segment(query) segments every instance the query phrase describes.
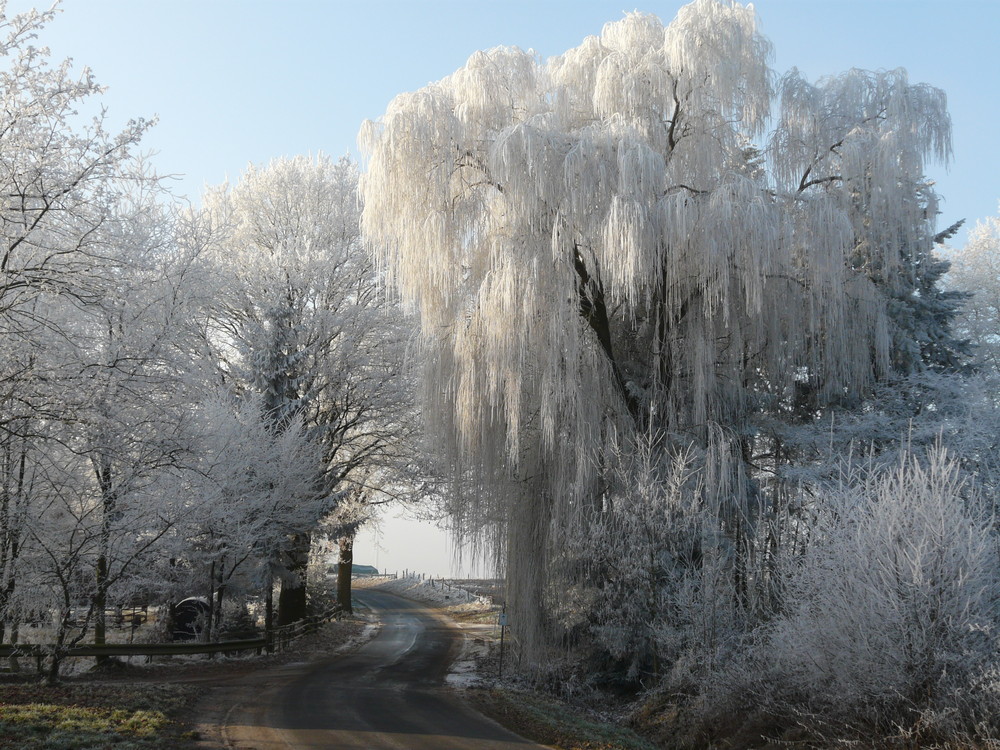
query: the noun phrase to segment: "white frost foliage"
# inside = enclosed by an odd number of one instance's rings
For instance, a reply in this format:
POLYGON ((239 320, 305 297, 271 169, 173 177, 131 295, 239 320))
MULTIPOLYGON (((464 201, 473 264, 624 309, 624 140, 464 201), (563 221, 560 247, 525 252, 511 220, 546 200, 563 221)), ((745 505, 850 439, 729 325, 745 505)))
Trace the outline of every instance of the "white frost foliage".
POLYGON ((534 113, 540 104, 535 82, 537 66, 533 53, 514 48, 500 47, 487 51, 478 51, 471 56, 464 67, 455 72, 446 82, 455 95, 455 114, 462 123, 484 135, 491 135, 510 124, 513 119, 522 120, 534 113))
POLYGON ((224 184, 207 192, 204 201, 204 220, 210 222, 217 235, 225 238, 224 247, 211 246, 210 251, 240 279, 257 279, 263 274, 272 276, 258 292, 282 296, 290 280, 300 281, 320 272, 322 266, 340 267, 359 242, 358 209, 354 196, 357 178, 357 167, 345 159, 337 161, 321 154, 314 157, 301 156, 274 160, 265 167, 249 165, 236 185, 224 184))
POLYGON ((194 483, 187 493, 196 498, 180 528, 185 538, 185 554, 204 567, 219 566, 226 571, 228 590, 259 591, 260 582, 270 578, 272 566, 282 564, 283 552, 288 549, 290 535, 313 529, 318 519, 330 510, 331 499, 317 489, 315 466, 322 460, 319 445, 309 440, 301 420, 296 418, 281 426, 276 426, 263 397, 251 393, 240 399, 221 391, 203 401, 195 417, 200 462, 194 483))
POLYGON ((606 205, 609 196, 614 194, 618 183, 618 176, 614 167, 616 159, 616 141, 606 130, 596 126, 582 129, 575 136, 574 141, 567 150, 563 161, 562 170, 563 183, 561 187, 560 218, 575 230, 570 237, 571 242, 583 237, 592 236, 601 229, 601 222, 604 217, 602 207, 606 205))
POLYGON ((630 678, 654 679, 681 659, 698 661, 703 674, 740 633, 741 606, 732 575, 737 550, 730 531, 751 516, 738 502, 747 492, 747 480, 731 435, 713 426, 708 451, 677 443, 675 437, 649 432, 630 436, 627 443, 613 438, 606 484, 598 506, 574 525, 554 529, 555 540, 549 564, 558 574, 559 590, 552 593, 550 605, 553 616, 569 633, 584 629, 595 645, 623 666, 630 678))
POLYGON ((674 77, 665 63, 663 46, 664 30, 659 19, 651 15, 632 13, 621 21, 606 24, 601 35, 602 48, 607 51, 598 68, 594 79, 593 102, 595 114, 601 117, 619 117, 627 124, 636 126, 649 135, 654 131, 658 118, 669 116, 669 107, 673 97, 674 77))
POLYGON ((316 494, 314 466, 318 460, 318 449, 308 441, 301 423, 298 419, 277 430, 260 397, 251 395, 240 402, 225 394, 216 394, 203 404, 199 416, 204 452, 202 499, 220 521, 257 524, 253 534, 279 536, 287 529, 308 526, 316 512, 313 507, 326 500, 316 494))
POLYGON ((793 69, 782 81, 780 122, 772 137, 774 175, 784 190, 800 193, 811 188, 836 188, 844 212, 851 220, 855 236, 856 254, 851 263, 873 275, 887 275, 897 272, 908 254, 929 251, 929 222, 935 212, 935 200, 922 173, 929 158, 946 162, 950 157, 951 124, 943 91, 921 84, 909 84, 904 70, 871 72, 854 69, 838 77, 827 78, 812 86, 793 69))
POLYGON ((740 118, 750 136, 759 135, 770 113, 771 75, 768 63, 772 53, 770 43, 756 32, 756 15, 752 5, 742 6, 734 2, 711 0, 697 0, 680 9, 675 21, 667 28, 665 42, 668 64, 680 73, 678 86, 694 97, 707 109, 718 107, 717 115, 725 119, 740 118))
MULTIPOLYGON (((934 449, 923 463, 906 455, 895 469, 846 480, 822 501, 811 545, 795 566, 786 584, 787 613, 772 625, 763 660, 770 664, 771 678, 789 700, 801 701, 838 719, 864 717, 874 722, 904 723, 907 711, 954 709, 996 663, 997 609, 1000 599, 997 546, 992 519, 963 478, 956 463, 941 449, 934 449)), ((996 709, 996 689, 985 691, 975 699, 996 709)))
MULTIPOLYGON (((420 309, 425 341, 456 347, 452 363, 464 370, 444 377, 444 392, 456 397, 457 425, 465 448, 480 446, 484 430, 503 427, 508 458, 518 460, 522 419, 538 401, 545 445, 556 445, 556 419, 577 421, 571 394, 592 379, 587 361, 593 346, 587 326, 572 322, 578 305, 578 258, 610 303, 623 304, 626 315, 636 315, 655 292, 673 295, 678 287, 659 278, 666 263, 664 233, 676 231, 658 204, 670 188, 664 152, 669 117, 682 117, 672 89, 678 74, 666 63, 663 26, 653 15, 629 14, 574 51, 541 67, 531 54, 503 47, 475 54, 459 72, 416 93, 396 97, 379 123, 364 126, 361 143, 371 157, 361 185, 365 198, 363 229, 404 301, 420 309), (532 383, 554 386, 526 398, 525 387, 532 383), (589 100, 592 111, 579 110, 589 100)), ((759 310, 767 263, 756 262, 777 246, 776 224, 761 187, 722 179, 722 164, 732 157, 728 149, 724 157, 688 158, 702 173, 685 180, 713 192, 707 212, 721 206, 723 215, 697 229, 712 242, 711 266, 695 280, 709 288, 701 304, 728 317, 730 299, 752 314, 759 310), (732 279, 731 265, 739 257, 742 279, 732 279)), ((762 40, 737 42, 735 36, 756 34, 745 10, 732 5, 722 17, 724 28, 704 40, 719 47, 716 101, 742 100, 725 111, 742 111, 744 94, 761 85, 764 100, 771 94, 765 76, 738 81, 723 47, 765 50, 762 40)), ((712 120, 713 142, 736 143, 736 130, 712 120)), ((690 266, 669 274, 690 284, 690 266)), ((766 62, 757 61, 751 71, 766 69, 766 62)))

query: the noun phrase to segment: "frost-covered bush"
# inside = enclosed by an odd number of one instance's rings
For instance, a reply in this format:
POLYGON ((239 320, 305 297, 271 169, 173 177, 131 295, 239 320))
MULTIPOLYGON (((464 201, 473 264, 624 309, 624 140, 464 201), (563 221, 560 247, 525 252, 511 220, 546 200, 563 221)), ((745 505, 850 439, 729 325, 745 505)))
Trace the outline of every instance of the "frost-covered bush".
POLYGON ((812 544, 787 574, 784 612, 762 632, 758 651, 749 658, 758 665, 767 702, 808 711, 826 720, 893 730, 920 727, 931 735, 953 736, 983 732, 980 724, 1000 708, 997 643, 1000 567, 994 521, 976 491, 962 475, 956 461, 940 448, 929 451, 925 460, 906 455, 896 467, 872 472, 854 471, 820 500, 812 544))
POLYGON ((659 671, 661 658, 671 659, 677 649, 674 618, 679 591, 692 588, 691 579, 702 555, 706 519, 698 506, 696 487, 697 474, 689 452, 665 453, 650 436, 640 436, 628 452, 619 452, 617 470, 587 537, 589 561, 598 575, 590 578, 594 593, 587 612, 591 632, 598 646, 626 665, 628 678, 636 679, 641 671, 659 671))
POLYGON ((726 529, 725 515, 732 512, 719 498, 731 489, 722 478, 720 450, 703 451, 663 433, 645 432, 616 444, 599 508, 595 508, 586 525, 562 530, 565 538, 554 564, 553 578, 565 583, 561 589, 549 591, 554 618, 575 646, 585 642, 592 650, 590 668, 598 670, 601 681, 624 679, 629 684, 650 686, 681 662, 686 672, 704 672, 744 625, 733 576, 737 548, 726 529))

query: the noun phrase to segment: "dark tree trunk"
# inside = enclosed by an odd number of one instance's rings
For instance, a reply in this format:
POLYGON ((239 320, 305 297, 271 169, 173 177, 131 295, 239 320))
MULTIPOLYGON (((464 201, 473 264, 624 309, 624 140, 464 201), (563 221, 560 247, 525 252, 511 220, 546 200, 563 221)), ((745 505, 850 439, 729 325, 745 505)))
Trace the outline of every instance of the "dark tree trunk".
POLYGON ((61 649, 58 648, 53 651, 45 676, 45 684, 49 686, 59 684, 60 668, 63 658, 61 649))
POLYGON ((354 533, 341 538, 339 542, 339 554, 337 592, 337 599, 340 609, 347 613, 352 613, 352 593, 353 551, 354 533))
POLYGON ((304 581, 282 580, 278 603, 277 627, 281 627, 305 619, 307 612, 307 605, 306 586, 304 581))
POLYGON ((64 657, 72 610, 71 605, 71 598, 65 580, 63 580, 62 605, 59 616, 55 642, 45 674, 45 684, 54 685, 59 682, 60 668, 64 657))
POLYGON ((208 612, 204 624, 204 628, 201 633, 201 639, 211 643, 213 639, 213 631, 215 604, 215 587, 217 562, 213 561, 210 566, 209 571, 209 580, 207 594, 207 600, 209 604, 208 612))
POLYGON ((639 402, 629 390, 613 349, 610 324, 603 289, 598 279, 594 278, 588 270, 585 262, 577 246, 574 250, 574 267, 578 277, 577 289, 581 314, 593 331, 602 350, 606 356, 611 367, 616 387, 634 422, 639 423, 639 402))
POLYGON ((26 464, 26 451, 23 444, 17 458, 10 442, 6 441, 4 445, 3 464, 4 475, 16 475, 13 487, 8 486, 7 477, 4 478, 4 485, 0 491, 0 573, 0 643, 4 642, 7 620, 10 619, 12 631, 11 643, 15 643, 17 635, 17 621, 8 610, 9 603, 13 601, 16 587, 16 566, 19 556, 22 531, 18 506, 23 500, 26 464))
MULTIPOLYGON (((11 625, 9 641, 9 645, 17 645, 19 642, 19 623, 15 619, 11 625)), ((9 665, 10 671, 16 673, 20 671, 20 664, 17 656, 11 656, 9 660, 9 665)))
MULTIPOLYGON (((15 593, 16 585, 16 579, 12 574, 3 589, 0 592, 0 643, 3 643, 6 633, 7 618, 10 618, 11 630, 11 644, 16 642, 17 621, 7 610, 8 603, 12 601, 15 593)), ((12 558, 15 558, 18 553, 17 546, 12 544, 13 551, 12 558)))
MULTIPOLYGON (((107 558, 102 554, 97 558, 96 569, 96 590, 93 601, 94 623, 93 641, 95 646, 104 646, 106 642, 106 621, 105 612, 107 605, 107 579, 108 573, 107 558)), ((106 665, 110 658, 106 656, 98 656, 94 658, 98 666, 106 665)), ((106 539, 102 538, 102 543, 106 544, 106 539)))
POLYGON ((274 649, 274 636, 273 632, 274 624, 274 608, 273 593, 274 585, 273 576, 269 570, 265 586, 265 618, 264 622, 266 645, 267 653, 272 653, 274 649))
MULTIPOLYGON (((112 518, 116 511, 117 502, 116 491, 113 485, 110 461, 104 455, 99 458, 92 458, 93 467, 101 490, 102 512, 97 561, 95 567, 95 593, 92 600, 94 616, 94 646, 103 646, 106 642, 106 621, 105 614, 109 584, 109 562, 107 554, 110 547, 112 518)), ((95 663, 99 666, 105 665, 110 661, 108 656, 98 656, 95 663)))
POLYGON ((292 539, 291 548, 288 552, 289 563, 287 567, 288 576, 282 579, 281 588, 279 596, 277 625, 280 627, 304 619, 307 614, 307 572, 311 540, 311 534, 296 534, 292 539))
POLYGON ((216 580, 217 585, 215 591, 215 597, 213 609, 213 615, 214 619, 213 626, 213 631, 218 639, 218 633, 221 627, 223 615, 223 604, 226 586, 224 573, 225 571, 225 561, 221 560, 219 574, 216 580))

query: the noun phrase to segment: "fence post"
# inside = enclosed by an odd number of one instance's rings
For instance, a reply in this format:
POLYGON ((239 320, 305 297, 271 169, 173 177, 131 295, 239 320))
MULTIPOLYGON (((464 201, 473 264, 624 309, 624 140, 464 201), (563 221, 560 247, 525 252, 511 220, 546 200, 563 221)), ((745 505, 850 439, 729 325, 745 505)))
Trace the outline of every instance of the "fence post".
POLYGON ((502 680, 504 652, 504 637, 507 624, 506 603, 504 600, 499 618, 500 630, 500 647, 499 660, 498 679, 502 680))

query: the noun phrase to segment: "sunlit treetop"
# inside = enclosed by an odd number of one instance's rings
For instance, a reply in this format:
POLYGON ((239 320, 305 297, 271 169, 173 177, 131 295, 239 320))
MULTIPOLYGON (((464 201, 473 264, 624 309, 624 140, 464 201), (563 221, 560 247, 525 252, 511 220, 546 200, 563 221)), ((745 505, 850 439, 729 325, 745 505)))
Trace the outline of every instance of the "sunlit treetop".
POLYGON ((363 179, 364 231, 403 298, 420 309, 426 334, 451 349, 452 371, 443 375, 467 438, 502 417, 514 449, 521 424, 540 408, 549 440, 556 430, 554 418, 596 369, 595 382, 604 402, 632 407, 667 397, 688 412, 675 426, 723 417, 737 390, 788 387, 788 373, 808 366, 830 391, 860 388, 889 366, 892 333, 880 290, 908 284, 919 256, 928 251, 936 203, 922 172, 926 157, 948 158, 951 131, 942 91, 908 83, 904 70, 874 73, 856 70, 809 85, 794 71, 781 82, 774 131, 762 139, 775 96, 767 63, 771 46, 757 31, 753 8, 715 0, 697 0, 666 27, 654 16, 632 12, 575 48, 544 63, 514 47, 475 53, 464 67, 443 80, 393 100, 381 120, 364 124, 360 140, 370 159, 363 179), (648 338, 650 357, 635 369, 618 342, 604 342, 605 335, 648 338), (669 367, 660 359, 677 349, 669 367))

